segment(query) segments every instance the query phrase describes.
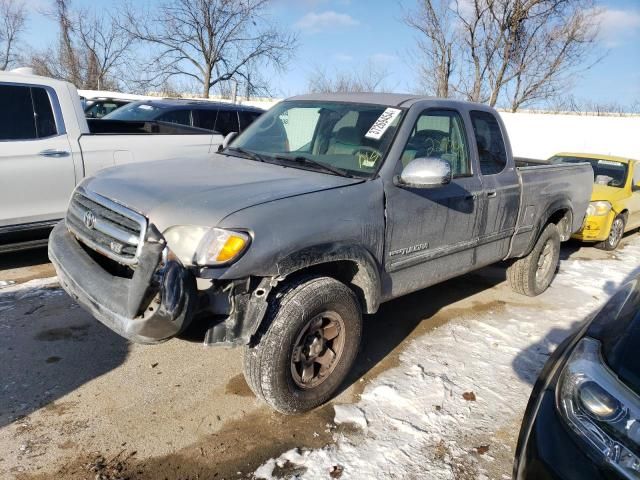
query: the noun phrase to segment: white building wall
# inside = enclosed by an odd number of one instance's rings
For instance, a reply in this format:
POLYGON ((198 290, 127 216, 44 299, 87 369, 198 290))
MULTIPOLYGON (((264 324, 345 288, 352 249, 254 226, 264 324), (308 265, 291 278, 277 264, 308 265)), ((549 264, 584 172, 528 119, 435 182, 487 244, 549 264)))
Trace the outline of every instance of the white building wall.
POLYGON ((506 126, 515 156, 529 158, 546 159, 558 152, 598 153, 636 159, 640 160, 640 116, 630 116, 624 117, 534 113, 509 113, 501 112, 501 116, 506 126))

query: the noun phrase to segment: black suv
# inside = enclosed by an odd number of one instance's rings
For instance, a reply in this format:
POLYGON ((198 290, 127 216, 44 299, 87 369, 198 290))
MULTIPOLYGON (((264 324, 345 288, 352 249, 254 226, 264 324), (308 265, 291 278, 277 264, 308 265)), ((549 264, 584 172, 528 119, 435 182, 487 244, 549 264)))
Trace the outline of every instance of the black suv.
POLYGON ((101 118, 108 120, 147 121, 156 121, 180 124, 218 132, 225 136, 231 132, 241 132, 265 111, 258 108, 233 104, 206 101, 173 99, 161 99, 132 102, 101 118))
POLYGON ((555 480, 610 479, 623 480, 640 478, 640 331, 640 276, 615 294, 593 319, 584 324, 558 347, 542 371, 535 385, 525 413, 515 457, 514 480, 555 480))

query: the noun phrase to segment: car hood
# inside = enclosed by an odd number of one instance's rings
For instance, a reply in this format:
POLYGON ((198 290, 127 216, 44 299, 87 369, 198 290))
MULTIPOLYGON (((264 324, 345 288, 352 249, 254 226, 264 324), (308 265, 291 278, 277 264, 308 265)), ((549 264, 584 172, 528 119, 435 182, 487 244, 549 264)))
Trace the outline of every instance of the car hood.
POLYGON ((616 375, 630 388, 640 395, 640 357, 637 353, 640 347, 640 279, 635 279, 627 284, 616 293, 596 316, 589 328, 587 335, 597 339, 602 343, 602 353, 607 364, 616 375))
POLYGON ((102 171, 82 183, 83 188, 110 199, 142 214, 162 232, 173 225, 195 225, 214 226, 227 216, 237 211, 256 205, 289 197, 361 183, 363 179, 355 179, 238 158, 215 154, 207 158, 179 160, 181 159, 137 163, 110 168, 102 171))
POLYGON ((615 187, 604 185, 598 184, 594 184, 593 187, 591 201, 603 201, 615 202, 623 199, 628 196, 624 188, 615 187))

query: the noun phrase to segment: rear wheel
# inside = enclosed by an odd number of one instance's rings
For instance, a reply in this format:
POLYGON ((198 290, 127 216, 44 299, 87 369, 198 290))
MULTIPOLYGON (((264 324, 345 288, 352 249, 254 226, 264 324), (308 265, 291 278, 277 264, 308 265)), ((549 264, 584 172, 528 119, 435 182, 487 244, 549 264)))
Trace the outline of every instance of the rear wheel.
POLYGON ((596 243, 596 247, 602 249, 609 251, 615 250, 618 246, 623 236, 626 222, 625 221, 625 217, 622 215, 618 215, 614 220, 611 227, 608 238, 604 241, 597 244, 596 243))
POLYGON ((549 224, 545 228, 540 236, 531 252, 526 256, 515 261, 507 268, 507 277, 511 287, 515 292, 529 296, 536 296, 544 292, 550 284, 555 274, 559 258, 560 246, 560 236, 556 224, 549 224))
POLYGON ((244 371, 247 382, 256 395, 279 412, 288 414, 308 411, 329 400, 344 380, 354 361, 359 347, 362 327, 362 316, 359 303, 353 291, 337 280, 325 277, 299 279, 287 285, 276 295, 271 304, 257 345, 245 348, 244 357, 244 371))

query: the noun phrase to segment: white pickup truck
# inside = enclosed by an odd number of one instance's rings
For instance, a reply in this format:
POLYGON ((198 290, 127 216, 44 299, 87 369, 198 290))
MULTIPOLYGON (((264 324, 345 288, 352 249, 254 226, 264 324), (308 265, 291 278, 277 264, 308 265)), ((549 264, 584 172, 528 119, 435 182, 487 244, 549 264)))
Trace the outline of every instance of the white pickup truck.
POLYGON ((183 159, 206 156, 223 142, 223 136, 215 132, 161 122, 86 121, 77 89, 69 83, 39 76, 10 72, 0 72, 0 252, 44 245, 49 231, 64 215, 72 190, 84 178, 106 167, 140 161, 178 158, 183 159))

